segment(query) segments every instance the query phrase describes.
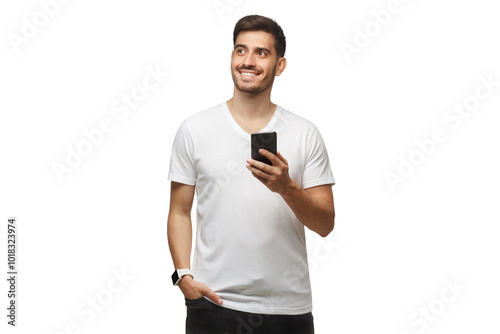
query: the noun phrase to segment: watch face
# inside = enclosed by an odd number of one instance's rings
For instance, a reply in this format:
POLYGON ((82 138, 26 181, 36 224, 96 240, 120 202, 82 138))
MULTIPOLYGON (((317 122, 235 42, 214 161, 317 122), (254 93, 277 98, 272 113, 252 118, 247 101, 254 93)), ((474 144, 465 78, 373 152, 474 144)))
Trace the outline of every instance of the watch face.
POLYGON ((172 276, 172 281, 175 286, 176 284, 179 279, 179 278, 177 270, 175 270, 172 276))

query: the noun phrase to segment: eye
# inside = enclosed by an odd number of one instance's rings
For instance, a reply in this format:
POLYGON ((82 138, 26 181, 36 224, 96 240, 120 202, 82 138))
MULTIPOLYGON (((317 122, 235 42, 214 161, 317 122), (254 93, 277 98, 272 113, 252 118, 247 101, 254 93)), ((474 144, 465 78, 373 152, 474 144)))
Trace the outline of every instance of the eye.
POLYGON ((236 53, 243 54, 245 51, 242 49, 238 49, 237 48, 236 53))
POLYGON ((259 51, 258 55, 259 54, 261 56, 266 56, 266 53, 263 51, 259 51))

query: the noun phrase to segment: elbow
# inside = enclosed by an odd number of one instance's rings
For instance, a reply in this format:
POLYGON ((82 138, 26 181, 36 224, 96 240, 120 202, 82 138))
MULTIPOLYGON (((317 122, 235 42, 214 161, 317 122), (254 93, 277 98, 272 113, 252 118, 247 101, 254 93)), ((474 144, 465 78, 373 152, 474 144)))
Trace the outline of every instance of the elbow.
POLYGON ((332 230, 328 230, 330 231, 323 231, 318 233, 321 237, 325 238, 330 234, 332 230))
POLYGON ((322 237, 324 238, 326 237, 333 231, 335 223, 335 217, 333 217, 333 218, 329 224, 327 224, 325 229, 317 233, 322 237))

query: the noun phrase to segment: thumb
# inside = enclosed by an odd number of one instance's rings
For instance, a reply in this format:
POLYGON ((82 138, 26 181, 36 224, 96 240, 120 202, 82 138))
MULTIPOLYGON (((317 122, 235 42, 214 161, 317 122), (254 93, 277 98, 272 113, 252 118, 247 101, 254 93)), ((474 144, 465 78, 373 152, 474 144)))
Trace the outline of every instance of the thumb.
POLYGON ((220 296, 219 296, 213 291, 208 287, 206 287, 206 291, 204 291, 204 295, 211 299, 212 300, 216 303, 220 305, 223 302, 220 296))

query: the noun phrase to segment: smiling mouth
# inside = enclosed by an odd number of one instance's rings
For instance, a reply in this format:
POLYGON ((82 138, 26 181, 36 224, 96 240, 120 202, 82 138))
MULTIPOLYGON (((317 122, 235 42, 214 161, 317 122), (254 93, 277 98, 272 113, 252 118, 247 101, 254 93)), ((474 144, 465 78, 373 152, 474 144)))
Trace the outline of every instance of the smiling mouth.
POLYGON ((251 72, 245 71, 238 71, 242 77, 249 78, 251 78, 256 77, 260 75, 260 73, 251 72))

